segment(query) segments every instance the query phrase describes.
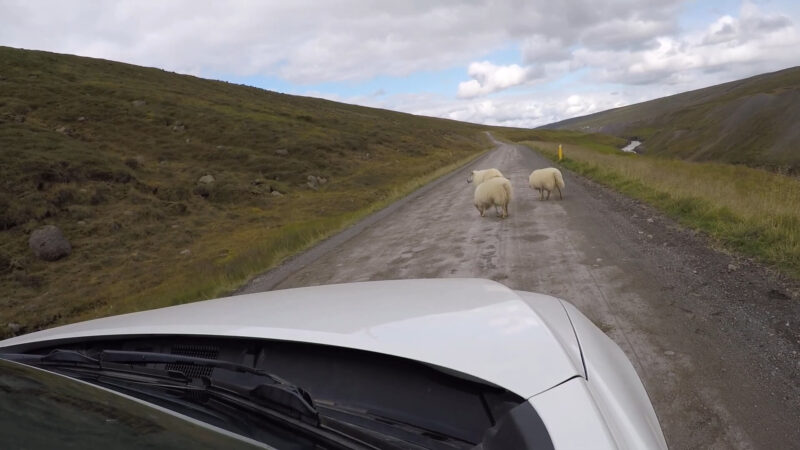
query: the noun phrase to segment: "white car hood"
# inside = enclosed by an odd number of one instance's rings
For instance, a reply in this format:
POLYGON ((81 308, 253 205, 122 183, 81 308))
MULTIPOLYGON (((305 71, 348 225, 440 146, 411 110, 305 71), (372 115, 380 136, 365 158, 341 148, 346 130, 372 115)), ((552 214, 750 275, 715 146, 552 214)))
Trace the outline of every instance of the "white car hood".
POLYGON ((562 318, 552 311, 564 311, 558 300, 544 295, 524 293, 524 299, 516 292, 496 282, 476 279, 440 279, 383 281, 320 286, 268 292, 224 298, 105 318, 59 327, 13 338, 0 342, 0 347, 31 348, 47 341, 67 341, 99 336, 171 335, 234 336, 317 343, 376 352, 412 359, 470 375, 503 387, 525 398, 531 397, 583 372, 573 353, 578 341, 568 342, 574 336, 565 311, 562 318), (537 303, 548 306, 535 311, 537 303))

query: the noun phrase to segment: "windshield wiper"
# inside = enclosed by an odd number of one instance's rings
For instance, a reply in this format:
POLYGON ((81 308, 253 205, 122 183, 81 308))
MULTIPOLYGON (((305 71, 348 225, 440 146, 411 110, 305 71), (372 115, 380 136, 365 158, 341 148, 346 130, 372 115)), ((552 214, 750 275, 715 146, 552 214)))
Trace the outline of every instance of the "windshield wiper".
POLYGON ((275 375, 259 369, 227 361, 173 354, 137 351, 103 350, 92 354, 68 349, 55 349, 46 354, 0 354, 0 358, 43 368, 94 383, 166 406, 164 401, 188 414, 192 410, 196 417, 210 417, 229 422, 235 426, 243 420, 243 413, 291 428, 306 435, 312 435, 332 448, 436 448, 463 448, 472 445, 444 435, 387 419, 321 402, 322 414, 307 391, 275 375), (223 373, 201 370, 197 368, 221 369, 223 373), (196 375, 204 372, 211 375, 196 375))
POLYGON ((334 428, 334 423, 345 432, 349 432, 350 427, 354 426, 384 434, 390 434, 406 442, 432 449, 448 450, 466 448, 471 448, 476 444, 433 430, 424 428, 398 419, 376 414, 367 410, 345 406, 322 400, 317 405, 323 416, 334 428))
MULTIPOLYGON (((223 420, 236 429, 243 430, 239 427, 248 415, 298 432, 322 444, 322 448, 351 449, 375 449, 387 446, 370 444, 359 438, 328 427, 321 418, 310 395, 302 389, 273 374, 243 365, 226 361, 171 354, 133 351, 103 350, 91 356, 75 350, 55 349, 46 354, 0 354, 0 358, 50 370, 126 393, 199 418, 197 414, 207 418, 209 413, 218 420, 223 420), (233 374, 195 375, 191 367, 205 367, 227 371, 233 374)), ((218 422, 218 426, 227 427, 218 422)))
POLYGON ((210 392, 214 389, 220 388, 229 395, 242 397, 260 406, 274 409, 311 425, 318 426, 320 422, 318 413, 311 397, 306 391, 277 376, 258 369, 227 361, 171 354, 134 351, 104 350, 98 353, 96 358, 74 350, 56 349, 45 355, 25 354, 0 354, 1 358, 35 366, 65 369, 74 369, 84 372, 88 370, 100 371, 107 377, 112 371, 137 375, 133 378, 122 376, 128 382, 148 382, 140 377, 162 373, 161 381, 170 381, 169 387, 177 388, 182 385, 173 383, 181 381, 188 383, 199 379, 200 383, 191 385, 193 390, 205 390, 210 392), (248 382, 246 388, 241 387, 246 383, 221 383, 209 376, 190 376, 184 371, 177 369, 157 369, 150 367, 144 371, 119 366, 124 365, 136 366, 145 364, 185 365, 218 369, 251 375, 243 380, 248 382))

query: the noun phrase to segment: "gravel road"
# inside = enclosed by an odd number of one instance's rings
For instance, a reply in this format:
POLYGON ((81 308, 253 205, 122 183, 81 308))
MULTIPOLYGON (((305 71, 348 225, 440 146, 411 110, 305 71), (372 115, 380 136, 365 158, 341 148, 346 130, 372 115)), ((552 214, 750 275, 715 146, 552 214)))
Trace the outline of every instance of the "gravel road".
POLYGON ((671 448, 800 448, 800 289, 756 263, 713 250, 705 238, 680 227, 648 207, 565 171, 564 200, 540 201, 526 183, 531 170, 553 164, 525 147, 503 144, 469 166, 426 187, 248 284, 239 293, 343 282, 405 278, 472 277, 490 278, 515 289, 545 293, 569 300, 619 344, 633 362, 648 391, 671 448), (470 169, 497 167, 511 180, 515 195, 505 221, 488 214, 482 219, 472 205, 473 185, 465 183, 470 169))

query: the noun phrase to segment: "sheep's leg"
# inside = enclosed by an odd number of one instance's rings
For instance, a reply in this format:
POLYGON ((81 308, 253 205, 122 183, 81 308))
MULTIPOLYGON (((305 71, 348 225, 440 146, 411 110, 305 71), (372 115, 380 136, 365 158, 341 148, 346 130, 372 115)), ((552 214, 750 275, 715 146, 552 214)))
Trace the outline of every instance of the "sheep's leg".
POLYGON ((495 211, 497 216, 499 217, 501 216, 500 207, 498 204, 494 204, 495 211))
POLYGON ((540 200, 544 200, 544 190, 542 189, 536 189, 539 191, 540 195, 540 200))
POLYGON ((547 198, 545 199, 549 200, 549 199, 551 192, 550 190, 547 190, 547 198))
POLYGON ((504 205, 503 206, 503 214, 502 218, 507 218, 508 216, 508 205, 506 204, 504 205))
POLYGON ((558 192, 559 192, 559 196, 560 200, 563 200, 562 191, 561 193, 560 187, 557 186, 558 192))

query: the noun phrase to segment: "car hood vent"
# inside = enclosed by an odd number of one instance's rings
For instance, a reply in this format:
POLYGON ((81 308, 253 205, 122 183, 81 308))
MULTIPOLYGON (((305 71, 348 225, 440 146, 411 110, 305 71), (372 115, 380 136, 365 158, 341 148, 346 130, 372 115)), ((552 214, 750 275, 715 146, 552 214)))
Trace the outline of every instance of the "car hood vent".
MULTIPOLYGON (((178 345, 171 348, 171 353, 176 355, 187 356, 210 359, 217 359, 219 352, 219 348, 215 346, 205 345, 178 345)), ((179 363, 165 365, 167 370, 173 370, 181 372, 190 377, 210 376, 213 370, 213 367, 179 363)))

